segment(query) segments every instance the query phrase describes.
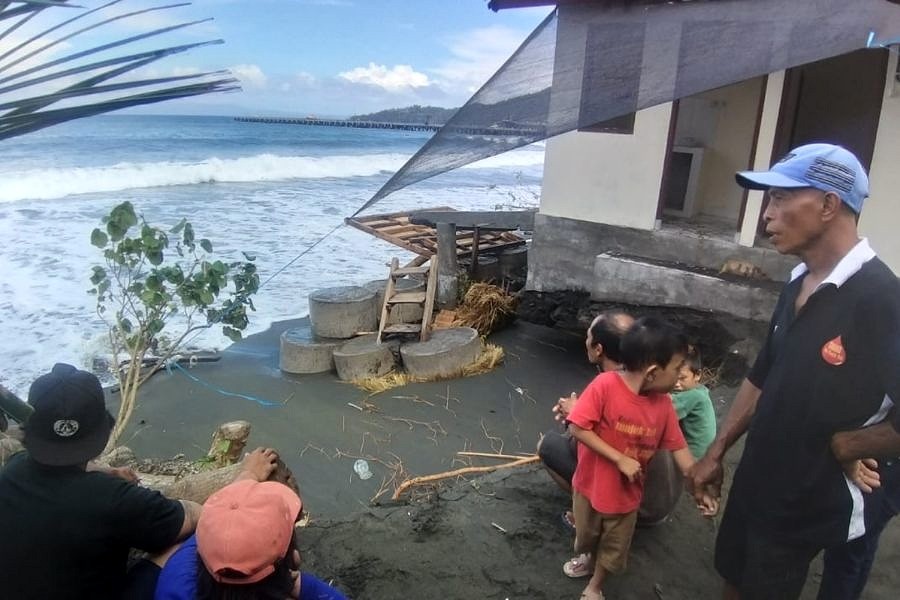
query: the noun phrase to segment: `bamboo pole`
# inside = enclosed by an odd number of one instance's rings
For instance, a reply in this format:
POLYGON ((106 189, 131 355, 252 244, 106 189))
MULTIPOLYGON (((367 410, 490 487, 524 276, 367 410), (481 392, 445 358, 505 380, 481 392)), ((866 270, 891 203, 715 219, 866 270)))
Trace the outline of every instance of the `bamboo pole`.
POLYGON ((415 477, 407 480, 400 484, 395 491, 392 497, 393 500, 398 500, 403 493, 412 487, 462 475, 491 472, 498 469, 516 467, 536 462, 540 460, 538 456, 529 456, 503 464, 484 467, 467 467, 426 476, 415 477))
POLYGON ((513 455, 481 452, 459 451, 455 454, 463 456, 479 457, 503 459, 518 460, 525 458, 531 458, 537 455, 532 454, 518 455, 513 455))

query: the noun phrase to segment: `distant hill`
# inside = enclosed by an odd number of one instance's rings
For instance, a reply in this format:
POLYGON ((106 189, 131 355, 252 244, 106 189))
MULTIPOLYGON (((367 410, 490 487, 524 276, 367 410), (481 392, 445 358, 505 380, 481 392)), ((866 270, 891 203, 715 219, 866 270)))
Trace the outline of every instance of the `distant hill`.
POLYGON ((350 116, 349 120, 356 121, 371 121, 397 123, 427 124, 442 125, 456 112, 456 108, 445 108, 430 106, 413 105, 406 107, 389 109, 367 114, 350 116))

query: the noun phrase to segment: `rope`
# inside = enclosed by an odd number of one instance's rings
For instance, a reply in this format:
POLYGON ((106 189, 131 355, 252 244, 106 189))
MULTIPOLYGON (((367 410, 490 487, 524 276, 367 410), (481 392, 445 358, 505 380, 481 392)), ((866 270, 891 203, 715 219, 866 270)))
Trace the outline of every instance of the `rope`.
POLYGON ((344 226, 344 222, 342 221, 321 237, 286 264, 280 268, 263 282, 260 284, 259 289, 263 287, 279 274, 316 247, 327 238, 333 234, 339 229, 344 226))
POLYGON ((197 377, 186 370, 176 361, 169 361, 166 366, 166 371, 172 374, 173 367, 179 371, 191 380, 222 395, 239 398, 252 401, 264 407, 269 407, 278 406, 281 404, 254 396, 230 392, 220 387, 211 384, 197 377))
MULTIPOLYGON (((190 373, 181 366, 177 360, 170 360, 166 365, 166 369, 171 375, 173 367, 179 371, 191 380, 222 395, 244 399, 252 401, 262 406, 267 407, 277 406, 280 404, 274 402, 262 399, 255 396, 230 392, 220 387, 211 384, 190 373)), ((326 233, 283 266, 278 269, 261 284, 258 289, 260 289, 267 284, 275 277, 293 264, 316 247, 333 234, 345 224, 342 220, 341 222, 326 233)), ((201 333, 198 331, 190 340, 186 340, 184 344, 188 344, 201 333)), ((223 316, 228 313, 223 313, 216 322, 220 321, 223 316)))

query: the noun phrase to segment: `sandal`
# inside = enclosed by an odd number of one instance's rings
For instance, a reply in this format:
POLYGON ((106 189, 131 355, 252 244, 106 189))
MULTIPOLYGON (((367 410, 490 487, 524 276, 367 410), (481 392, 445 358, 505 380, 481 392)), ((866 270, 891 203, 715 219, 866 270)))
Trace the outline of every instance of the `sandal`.
POLYGON ((575 531, 575 527, 574 518, 570 510, 565 510, 561 515, 561 519, 564 526, 569 530, 573 532, 575 531))
POLYGON ((571 578, 580 578, 593 574, 593 562, 591 553, 583 553, 566 561, 563 566, 563 571, 565 575, 571 578))
POLYGON ((604 596, 602 592, 593 592, 584 590, 580 596, 579 600, 604 600, 604 596))

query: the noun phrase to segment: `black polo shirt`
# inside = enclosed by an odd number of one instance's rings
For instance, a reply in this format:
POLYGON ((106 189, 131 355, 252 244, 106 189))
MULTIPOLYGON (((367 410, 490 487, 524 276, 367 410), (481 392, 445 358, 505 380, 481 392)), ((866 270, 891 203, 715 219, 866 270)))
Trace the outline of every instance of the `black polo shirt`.
POLYGON ((845 479, 841 467, 831 452, 829 443, 833 432, 855 429, 881 420, 893 401, 900 400, 900 283, 888 267, 870 251, 865 240, 849 254, 795 315, 794 307, 805 273, 799 273, 782 291, 771 322, 768 338, 748 378, 762 391, 749 431, 730 496, 743 504, 750 521, 782 540, 828 546, 862 535, 862 494, 845 479))

